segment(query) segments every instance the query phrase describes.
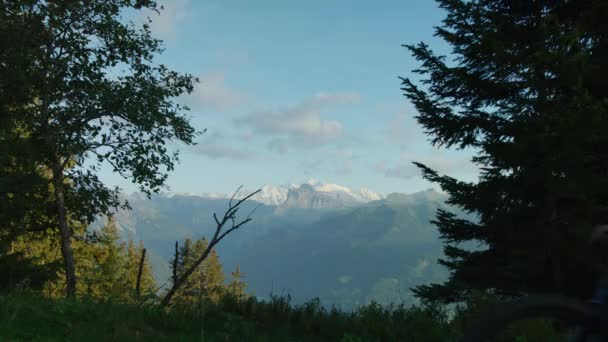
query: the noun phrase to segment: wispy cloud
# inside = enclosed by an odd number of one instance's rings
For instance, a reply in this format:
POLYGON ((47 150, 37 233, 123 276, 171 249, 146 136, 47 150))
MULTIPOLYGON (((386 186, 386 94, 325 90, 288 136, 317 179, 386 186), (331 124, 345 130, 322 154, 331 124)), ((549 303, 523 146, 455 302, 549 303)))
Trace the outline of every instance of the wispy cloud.
POLYGON ((384 176, 406 179, 410 179, 421 175, 420 170, 412 164, 408 163, 409 164, 400 164, 393 167, 383 169, 384 176))
POLYGON ((190 0, 162 0, 157 2, 163 7, 159 11, 160 13, 150 10, 145 10, 140 13, 140 21, 148 21, 147 17, 151 20, 150 25, 153 34, 165 40, 172 39, 177 36, 177 26, 189 19, 188 7, 190 6, 190 0))
POLYGON ((328 171, 332 171, 338 175, 349 175, 353 173, 354 165, 353 167, 354 161, 361 158, 361 155, 356 154, 348 150, 335 149, 333 150, 324 150, 317 154, 311 159, 307 159, 300 162, 300 167, 306 171, 312 172, 313 171, 318 171, 323 169, 328 171))
POLYGON ((282 139, 274 139, 269 142, 268 142, 266 146, 267 146, 269 150, 276 152, 280 154, 286 154, 288 151, 288 144, 286 140, 282 139))
POLYGON ((352 174, 353 170, 353 160, 351 159, 343 159, 336 170, 336 173, 342 175, 347 175, 352 174))
POLYGON ((225 77, 223 73, 213 73, 199 77, 200 83, 196 84, 194 91, 190 94, 183 96, 183 100, 193 111, 205 111, 209 110, 220 111, 225 111, 238 108, 249 102, 249 98, 244 94, 230 87, 225 84, 225 77))
POLYGON ((454 176, 477 173, 479 171, 476 165, 471 162, 470 158, 456 157, 449 157, 445 154, 436 150, 435 154, 417 154, 405 152, 400 155, 400 160, 396 165, 389 167, 385 161, 378 162, 374 167, 376 171, 383 174, 388 177, 392 177, 406 179, 410 179, 416 177, 421 177, 421 170, 413 164, 414 161, 419 162, 442 174, 454 176))
POLYGON ((295 106, 278 110, 259 111, 233 120, 236 126, 250 129, 252 133, 272 138, 267 148, 280 153, 286 153, 287 146, 312 147, 324 145, 332 142, 343 135, 343 125, 336 120, 322 118, 322 111, 330 106, 340 104, 348 104, 356 102, 359 98, 358 94, 340 93, 321 93, 295 106))
POLYGON ((212 159, 219 159, 248 160, 254 159, 257 156, 251 151, 238 149, 232 144, 227 143, 224 135, 216 131, 207 136, 202 138, 200 143, 194 146, 193 152, 199 154, 206 156, 212 159))
POLYGON ((425 134, 421 125, 416 120, 414 117, 416 115, 409 113, 407 109, 402 109, 395 115, 391 119, 387 124, 385 132, 385 135, 389 142, 403 149, 406 149, 415 144, 421 144, 428 145, 428 138, 425 134))

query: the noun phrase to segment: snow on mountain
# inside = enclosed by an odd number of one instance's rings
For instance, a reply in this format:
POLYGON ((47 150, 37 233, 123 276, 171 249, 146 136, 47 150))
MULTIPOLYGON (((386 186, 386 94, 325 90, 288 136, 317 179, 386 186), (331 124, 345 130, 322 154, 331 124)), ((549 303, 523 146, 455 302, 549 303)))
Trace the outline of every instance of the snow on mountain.
POLYGON ((355 197, 359 198, 362 202, 368 202, 373 201, 380 200, 384 198, 384 196, 369 189, 365 188, 362 188, 355 192, 354 193, 355 197))
POLYGON ((330 183, 324 183, 313 179, 297 187, 293 187, 288 191, 286 200, 280 206, 294 208, 339 208, 368 202, 381 199, 383 196, 368 189, 364 188, 358 190, 354 190, 341 185, 330 183))
MULTIPOLYGON (((282 205, 287 201, 290 190, 293 192, 305 188, 305 192, 309 193, 308 198, 316 193, 318 198, 334 199, 332 201, 348 203, 352 202, 357 203, 363 203, 383 199, 385 196, 366 188, 355 190, 348 187, 332 183, 326 183, 312 179, 300 185, 293 184, 276 186, 272 185, 265 185, 261 188, 261 192, 253 196, 252 199, 264 204, 277 206, 282 205)), ((152 196, 156 198, 171 198, 175 196, 192 196, 216 199, 230 199, 234 193, 210 192, 197 193, 189 192, 163 192, 152 196)), ((235 198, 240 199, 254 191, 249 189, 241 189, 235 198)), ((127 197, 134 200, 141 200, 145 199, 145 195, 138 193, 133 193, 127 197)), ((314 205, 323 205, 327 200, 321 200, 314 205)))
POLYGON ((271 205, 279 205, 283 203, 287 198, 288 188, 279 186, 266 185, 261 188, 261 192, 253 196, 252 199, 264 204, 271 205))
POLYGON ((361 202, 368 202, 382 199, 384 197, 382 195, 371 190, 366 188, 363 188, 356 190, 351 189, 347 187, 336 184, 330 183, 323 183, 317 180, 310 180, 306 183, 310 185, 315 189, 315 191, 332 193, 341 192, 345 193, 351 196, 357 200, 361 202))

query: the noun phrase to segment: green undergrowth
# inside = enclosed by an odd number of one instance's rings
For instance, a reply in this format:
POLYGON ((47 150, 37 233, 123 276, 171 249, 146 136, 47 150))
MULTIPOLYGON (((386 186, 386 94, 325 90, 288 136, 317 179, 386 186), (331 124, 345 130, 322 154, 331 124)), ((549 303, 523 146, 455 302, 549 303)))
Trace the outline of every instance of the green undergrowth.
POLYGON ((74 300, 58 299, 50 300, 36 294, 21 292, 0 296, 0 341, 229 341, 339 341, 346 342, 379 341, 457 341, 461 336, 463 327, 467 325, 479 309, 479 300, 468 310, 455 310, 455 316, 450 319, 447 310, 441 307, 429 306, 406 307, 402 305, 384 307, 373 303, 347 313, 334 309, 326 310, 317 299, 300 306, 290 305, 289 298, 275 297, 265 303, 254 298, 239 302, 227 296, 219 303, 200 303, 168 309, 164 309, 154 303, 142 304, 125 304, 81 298, 74 300))

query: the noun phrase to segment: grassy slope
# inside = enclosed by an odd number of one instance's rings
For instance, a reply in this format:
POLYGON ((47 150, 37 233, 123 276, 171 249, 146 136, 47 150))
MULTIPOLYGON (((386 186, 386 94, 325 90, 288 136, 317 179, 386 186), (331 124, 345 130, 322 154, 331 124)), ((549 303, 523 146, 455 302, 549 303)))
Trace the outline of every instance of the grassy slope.
MULTIPOLYGON (((0 341, 209 341, 338 341, 342 342, 383 341, 458 341, 464 328, 478 315, 481 308, 496 301, 490 297, 481 295, 468 302, 469 310, 456 310, 454 318, 449 321, 445 309, 396 306, 383 307, 376 304, 366 305, 351 313, 323 309, 318 301, 312 301, 300 306, 291 306, 288 299, 275 297, 269 302, 259 302, 254 297, 240 304, 228 297, 218 304, 209 304, 203 309, 194 305, 189 307, 164 310, 155 305, 143 305, 108 303, 101 303, 83 299, 75 301, 46 299, 34 294, 14 293, 9 295, 0 295, 0 341)), ((523 322, 504 333, 502 341, 557 341, 561 340, 545 321, 523 322)))
POLYGON ((420 309, 399 309, 392 311, 373 305, 364 308, 353 314, 325 311, 315 302, 296 308, 290 306, 287 300, 275 297, 271 303, 262 303, 252 300, 243 304, 227 301, 220 305, 207 307, 204 314, 197 308, 171 310, 167 312, 152 305, 141 306, 124 304, 98 303, 81 299, 74 302, 63 300, 48 300, 32 294, 12 294, 7 296, 0 296, 0 341, 7 341, 230 341, 377 341, 398 340, 421 341, 445 341, 448 335, 442 314, 420 309))

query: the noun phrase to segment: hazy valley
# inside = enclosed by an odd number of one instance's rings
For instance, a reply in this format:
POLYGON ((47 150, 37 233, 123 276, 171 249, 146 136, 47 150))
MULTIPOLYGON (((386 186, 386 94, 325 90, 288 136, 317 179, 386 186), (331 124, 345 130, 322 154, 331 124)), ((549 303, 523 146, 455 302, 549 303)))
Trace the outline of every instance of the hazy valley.
MULTIPOLYGON (((318 183, 295 186, 285 189, 266 187, 256 201, 247 201, 239 213, 245 215, 263 202, 253 215, 253 221, 228 236, 217 248, 225 272, 229 273, 238 264, 246 276, 249 291, 261 298, 268 298, 270 294, 289 296, 297 304, 318 296, 324 305, 334 305, 346 309, 373 301, 388 304, 392 302, 413 303, 409 288, 424 283, 443 280, 447 273, 435 263, 441 252, 441 246, 435 227, 429 223, 438 207, 447 208, 444 202, 445 196, 432 190, 407 195, 394 193, 384 197, 368 190, 354 191, 343 187, 318 183)), ((116 216, 124 237, 143 241, 150 252, 155 274, 160 285, 170 278, 169 264, 176 239, 207 237, 214 231, 212 212, 221 214, 229 204, 226 195, 199 195, 161 194, 148 199, 139 195, 127 196, 133 211, 120 211, 116 216)))

